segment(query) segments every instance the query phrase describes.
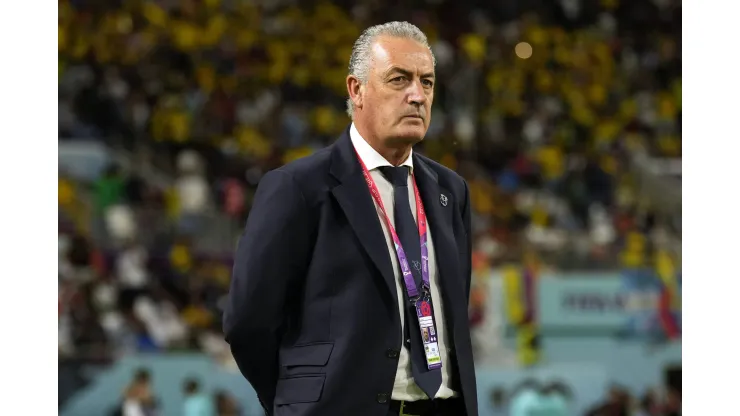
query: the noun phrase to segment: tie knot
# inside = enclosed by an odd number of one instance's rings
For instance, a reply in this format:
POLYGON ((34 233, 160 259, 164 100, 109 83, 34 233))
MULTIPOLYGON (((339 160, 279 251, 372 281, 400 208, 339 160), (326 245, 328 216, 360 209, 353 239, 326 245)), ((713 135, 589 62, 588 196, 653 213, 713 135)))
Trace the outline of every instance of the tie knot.
POLYGON ((406 187, 409 173, 409 168, 406 166, 393 167, 389 166, 384 166, 379 168, 381 172, 389 181, 395 187, 406 187))

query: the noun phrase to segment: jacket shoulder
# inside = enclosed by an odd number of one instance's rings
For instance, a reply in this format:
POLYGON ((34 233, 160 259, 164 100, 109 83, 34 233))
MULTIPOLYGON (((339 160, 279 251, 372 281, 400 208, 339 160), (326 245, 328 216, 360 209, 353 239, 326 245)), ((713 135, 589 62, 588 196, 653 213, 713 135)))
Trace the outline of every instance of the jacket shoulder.
POLYGON ((310 155, 290 162, 276 169, 291 177, 294 182, 303 194, 308 200, 313 200, 315 195, 327 186, 327 178, 331 162, 331 145, 318 151, 310 155))
POLYGON ((465 195, 467 184, 463 177, 453 170, 423 155, 419 154, 420 159, 431 169, 437 174, 440 185, 441 185, 460 195, 465 195))
POLYGON ((302 158, 290 162, 276 169, 295 176, 298 178, 308 175, 314 175, 319 172, 324 171, 324 172, 328 171, 330 160, 331 150, 331 146, 329 146, 302 158))

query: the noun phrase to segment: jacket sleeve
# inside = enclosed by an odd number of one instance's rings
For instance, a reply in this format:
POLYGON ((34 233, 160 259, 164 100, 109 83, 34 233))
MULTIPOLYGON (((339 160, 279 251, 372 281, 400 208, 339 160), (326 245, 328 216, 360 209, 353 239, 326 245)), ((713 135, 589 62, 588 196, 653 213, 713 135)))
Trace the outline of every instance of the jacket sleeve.
POLYGON ((305 275, 310 253, 310 234, 306 201, 290 173, 280 170, 274 170, 266 174, 259 183, 245 229, 236 249, 229 293, 223 316, 223 326, 226 340, 230 345, 232 353, 242 373, 255 390, 265 410, 271 415, 273 405, 278 374, 278 353, 281 336, 281 329, 289 310, 289 300, 294 291, 301 286, 300 281, 305 275))

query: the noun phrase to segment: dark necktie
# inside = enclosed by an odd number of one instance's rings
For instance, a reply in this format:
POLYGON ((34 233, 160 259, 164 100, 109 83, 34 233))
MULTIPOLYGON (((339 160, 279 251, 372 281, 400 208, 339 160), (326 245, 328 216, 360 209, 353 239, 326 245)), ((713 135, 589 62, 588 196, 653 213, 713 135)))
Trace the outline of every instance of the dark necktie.
MULTIPOLYGON (((398 167, 381 167, 380 170, 393 186, 394 214, 394 226, 410 266, 417 288, 421 288, 421 256, 419 232, 409 201, 409 189, 408 184, 409 168, 405 166, 398 167)), ((405 319, 405 338, 410 341, 410 348, 406 342, 405 347, 409 348, 413 376, 416 383, 427 395, 432 400, 441 385, 441 373, 440 369, 428 370, 422 339, 415 308, 410 303, 406 294, 405 285, 403 283, 404 291, 405 319)))

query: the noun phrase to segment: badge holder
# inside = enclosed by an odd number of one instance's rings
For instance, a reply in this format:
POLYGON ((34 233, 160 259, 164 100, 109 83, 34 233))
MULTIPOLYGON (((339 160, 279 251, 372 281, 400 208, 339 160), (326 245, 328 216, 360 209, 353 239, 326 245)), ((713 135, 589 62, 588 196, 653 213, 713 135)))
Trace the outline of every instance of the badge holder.
POLYGON ((441 359, 441 355, 439 350, 438 337, 434 320, 431 301, 428 290, 424 288, 422 296, 413 301, 417 314, 427 365, 429 370, 441 368, 442 364, 441 359))

